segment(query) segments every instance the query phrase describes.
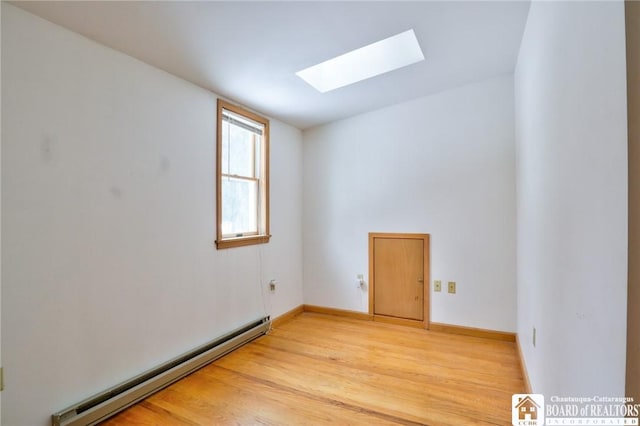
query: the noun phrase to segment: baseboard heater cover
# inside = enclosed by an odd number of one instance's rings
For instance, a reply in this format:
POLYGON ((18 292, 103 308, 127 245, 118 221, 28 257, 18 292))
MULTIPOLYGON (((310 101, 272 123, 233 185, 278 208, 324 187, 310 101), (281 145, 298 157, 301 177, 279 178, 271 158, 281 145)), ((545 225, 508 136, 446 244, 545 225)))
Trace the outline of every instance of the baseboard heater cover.
POLYGON ((52 426, 81 426, 94 425, 125 409, 202 367, 227 354, 235 349, 268 332, 271 324, 270 317, 266 316, 237 329, 182 355, 178 356, 123 383, 117 385, 52 415, 52 426))

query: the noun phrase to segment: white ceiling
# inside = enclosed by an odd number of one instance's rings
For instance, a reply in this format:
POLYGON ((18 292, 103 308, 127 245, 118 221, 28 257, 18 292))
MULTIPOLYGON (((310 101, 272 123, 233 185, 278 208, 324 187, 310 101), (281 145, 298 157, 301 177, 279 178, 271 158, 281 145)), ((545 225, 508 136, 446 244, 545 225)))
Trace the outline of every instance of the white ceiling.
POLYGON ((529 7, 529 1, 467 2, 446 1, 334 2, 323 1, 289 2, 246 2, 242 1, 192 2, 155 2, 67 1, 12 2, 19 7, 256 110, 302 129, 495 76, 513 71, 529 7), (333 57, 401 32, 413 28, 427 60, 402 69, 324 94, 318 92, 296 76, 295 72, 333 57))

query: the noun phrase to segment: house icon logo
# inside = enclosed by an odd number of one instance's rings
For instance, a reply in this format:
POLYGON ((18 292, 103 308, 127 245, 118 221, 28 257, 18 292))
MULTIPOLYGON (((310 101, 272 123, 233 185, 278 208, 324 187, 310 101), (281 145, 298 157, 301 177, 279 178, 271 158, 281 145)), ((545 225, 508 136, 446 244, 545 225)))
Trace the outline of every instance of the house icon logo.
POLYGON ((514 394, 512 397, 512 424, 515 426, 540 426, 544 425, 544 396, 540 394, 514 394))

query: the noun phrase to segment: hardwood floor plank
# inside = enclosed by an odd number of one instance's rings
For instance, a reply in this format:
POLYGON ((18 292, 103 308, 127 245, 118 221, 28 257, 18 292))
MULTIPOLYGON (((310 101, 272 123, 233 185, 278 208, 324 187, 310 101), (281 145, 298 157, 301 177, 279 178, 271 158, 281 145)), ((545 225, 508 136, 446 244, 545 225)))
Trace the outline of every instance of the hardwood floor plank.
POLYGON ((366 355, 355 353, 347 348, 335 349, 328 345, 311 345, 295 340, 291 340, 275 336, 275 338, 255 343, 279 350, 295 353, 319 360, 329 360, 334 361, 340 365, 344 365, 371 370, 408 379, 412 379, 428 381, 449 381, 454 382, 463 381, 478 385, 485 389, 494 389, 498 390, 511 389, 520 389, 524 383, 521 378, 493 374, 482 371, 472 371, 460 368, 447 368, 441 365, 430 363, 426 365, 423 360, 427 357, 411 358, 405 355, 389 354, 376 365, 368 363, 366 355))
POLYGON ((139 403, 102 423, 100 425, 119 425, 142 426, 162 425, 163 426, 194 426, 198 424, 181 417, 175 413, 157 407, 147 399, 139 403))
POLYGON ((347 418, 351 424, 363 425, 376 424, 398 424, 398 421, 386 421, 385 416, 375 413, 370 413, 358 407, 350 407, 302 393, 295 389, 288 388, 276 383, 271 383, 265 380, 231 371, 215 365, 211 365, 181 382, 179 387, 173 387, 150 398, 154 404, 177 413, 181 416, 200 424, 326 424, 335 423, 336 419, 347 418))
POLYGON ((249 375, 256 375, 311 393, 352 405, 359 405, 371 410, 376 410, 393 416, 406 418, 412 421, 442 422, 447 419, 455 424, 472 424, 472 417, 486 418, 485 409, 497 401, 504 401, 501 407, 492 407, 496 411, 501 408, 500 415, 510 413, 510 403, 511 393, 491 391, 478 386, 467 385, 451 386, 444 382, 434 383, 425 383, 419 380, 409 380, 389 375, 342 366, 338 366, 334 363, 317 361, 304 356, 259 348, 253 346, 239 349, 234 357, 220 360, 220 366, 249 375), (460 405, 465 405, 466 414, 458 415, 460 405), (335 379, 338 370, 339 382, 335 379))
POLYGON ((273 331, 271 335, 289 340, 302 341, 313 337, 313 343, 320 345, 326 344, 339 345, 350 350, 364 343, 368 350, 394 354, 408 359, 422 355, 428 355, 432 361, 447 364, 456 363, 461 366, 467 366, 469 359, 474 359, 473 370, 479 365, 487 371, 496 371, 503 376, 505 367, 514 372, 520 372, 520 366, 518 360, 513 358, 515 344, 511 343, 509 348, 501 348, 497 346, 480 346, 476 348, 460 348, 460 341, 454 341, 442 339, 433 334, 440 334, 424 331, 421 337, 414 337, 407 339, 394 338, 387 333, 367 336, 363 339, 355 334, 350 334, 344 330, 323 328, 312 331, 301 328, 299 329, 281 329, 273 331), (397 351, 398 347, 402 347, 402 351, 397 351), (339 338, 333 337, 339 333, 339 338), (425 338, 427 332, 429 337, 425 338))
POLYGON ((212 374, 217 377, 223 375, 222 371, 226 371, 234 383, 242 383, 269 391, 272 396, 277 396, 277 403, 284 403, 282 412, 287 412, 286 419, 282 420, 292 421, 291 411, 304 414, 299 421, 293 421, 297 424, 300 420, 316 424, 320 422, 334 424, 337 419, 347 418, 350 423, 367 424, 374 422, 378 424, 400 424, 413 425, 418 424, 404 419, 387 415, 376 411, 368 410, 362 407, 343 403, 334 399, 330 399, 289 387, 282 384, 224 369, 223 367, 215 366, 205 373, 212 374))
POLYGON ((107 421, 106 425, 233 425, 255 424, 278 425, 300 424, 407 425, 467 425, 484 424, 509 425, 511 416, 511 394, 525 391, 515 343, 410 328, 382 323, 311 313, 304 313, 273 328, 270 333, 231 353, 107 421))

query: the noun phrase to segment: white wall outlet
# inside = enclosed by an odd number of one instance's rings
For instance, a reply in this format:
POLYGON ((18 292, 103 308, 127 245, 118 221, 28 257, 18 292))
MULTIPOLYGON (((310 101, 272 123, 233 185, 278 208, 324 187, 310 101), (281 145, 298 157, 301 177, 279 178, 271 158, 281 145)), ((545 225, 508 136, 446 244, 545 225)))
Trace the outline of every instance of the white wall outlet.
POLYGON ((277 280, 273 279, 269 282, 269 285, 270 291, 274 292, 276 289, 277 280))

